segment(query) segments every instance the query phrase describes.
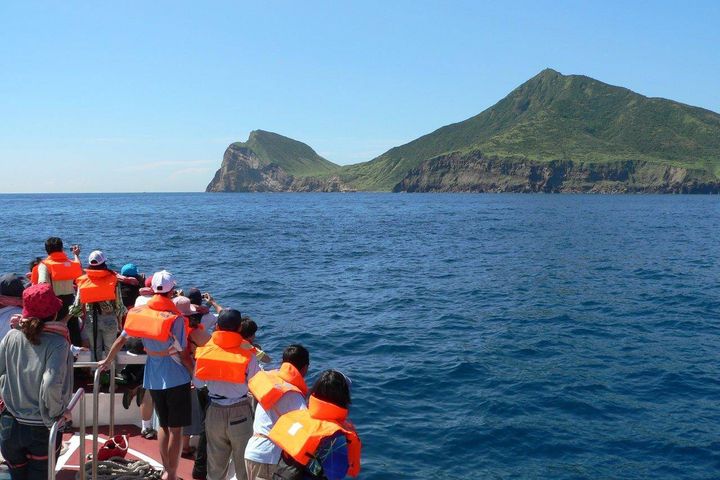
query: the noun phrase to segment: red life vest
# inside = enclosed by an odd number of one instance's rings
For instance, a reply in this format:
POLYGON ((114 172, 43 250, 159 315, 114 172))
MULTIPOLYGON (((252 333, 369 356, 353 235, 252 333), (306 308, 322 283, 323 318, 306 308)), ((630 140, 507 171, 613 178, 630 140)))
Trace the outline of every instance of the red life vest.
POLYGON ((48 268, 52 280, 54 281, 73 280, 82 275, 82 268, 79 262, 72 260, 70 260, 64 252, 53 252, 44 260, 41 262, 48 268))
POLYGON ((253 354, 252 345, 245 340, 238 332, 216 330, 212 335, 210 340, 203 346, 196 349, 195 354, 196 361, 195 370, 195 377, 205 381, 220 381, 234 383, 245 383, 247 367, 253 354))
POLYGON ((266 411, 272 409, 276 402, 287 392, 294 391, 299 393, 304 396, 307 394, 307 387, 303 378, 299 371, 291 364, 286 362, 281 365, 280 369, 266 372, 261 370, 249 380, 248 385, 249 390, 266 411))
POLYGON ((135 337, 143 338, 160 341, 165 341, 169 339, 172 326, 176 319, 180 314, 172 300, 162 295, 155 295, 149 299, 147 304, 142 306, 133 308, 129 310, 125 321, 124 329, 128 335, 135 337))
POLYGON ((333 435, 340 430, 346 435, 349 465, 347 475, 354 477, 358 475, 360 471, 361 442, 353 426, 347 420, 348 410, 321 400, 311 395, 307 410, 297 410, 289 412, 281 416, 267 436, 285 452, 302 465, 307 465, 317 451, 322 440, 333 435))
POLYGON ((117 277, 116 273, 110 270, 86 270, 85 275, 80 276, 76 281, 80 298, 80 302, 85 304, 106 301, 112 301, 116 299, 116 293, 117 277))

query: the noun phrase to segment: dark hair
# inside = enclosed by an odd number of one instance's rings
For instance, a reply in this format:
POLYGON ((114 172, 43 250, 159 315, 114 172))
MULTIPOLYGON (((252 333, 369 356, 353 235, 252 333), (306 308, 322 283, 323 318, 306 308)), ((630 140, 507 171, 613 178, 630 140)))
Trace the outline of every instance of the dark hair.
POLYGON ((41 257, 34 257, 34 259, 29 262, 29 268, 31 272, 33 270, 35 266, 39 265, 43 260, 43 258, 41 257))
POLYGON ((187 316, 189 325, 193 328, 197 328, 201 323, 201 321, 203 314, 199 313, 195 314, 193 314, 187 316))
POLYGON ((44 323, 46 322, 55 320, 56 315, 52 315, 54 316, 41 319, 34 317, 23 319, 20 323, 19 328, 23 333, 31 344, 38 345, 40 344, 40 336, 44 323))
POLYGON ((226 331, 232 331, 237 332, 241 325, 243 318, 240 311, 233 309, 224 309, 218 314, 217 326, 217 330, 226 331))
POLYGON ((191 304, 198 305, 196 306, 202 305, 202 300, 203 302, 201 291, 197 288, 193 287, 188 291, 187 296, 190 300, 191 304))
POLYGON ((62 240, 58 237, 49 237, 45 242, 45 248, 47 253, 49 254, 57 252, 63 252, 63 244, 62 240))
POLYGON ((243 315, 242 320, 240 327, 240 333, 246 340, 255 335, 258 329, 256 322, 249 317, 243 315))
POLYGON ((103 264, 93 265, 89 265, 87 266, 87 270, 110 270, 106 262, 101 263, 103 264))
POLYGON ((310 364, 310 358, 308 350, 300 344, 291 344, 283 350, 282 363, 286 362, 291 364, 299 371, 310 364))
POLYGON ((351 402, 350 389, 346 377, 340 372, 333 370, 325 370, 320 376, 313 386, 310 393, 318 399, 328 402, 343 408, 347 408, 351 402))

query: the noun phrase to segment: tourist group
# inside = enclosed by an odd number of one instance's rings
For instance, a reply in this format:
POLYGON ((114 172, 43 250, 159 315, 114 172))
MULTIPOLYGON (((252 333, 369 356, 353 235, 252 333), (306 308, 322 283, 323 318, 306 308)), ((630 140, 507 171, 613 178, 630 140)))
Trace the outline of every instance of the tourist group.
POLYGON ((6 274, 0 278, 0 451, 13 479, 47 479, 49 428, 59 417, 72 418, 67 409, 74 387, 74 362, 80 351, 87 351, 104 375, 122 350, 147 357, 144 365, 125 365, 120 376, 127 386, 122 403, 127 409, 134 400, 140 407, 141 436, 157 440, 163 468, 162 478, 176 480, 181 456, 194 459, 193 478, 216 480, 228 478, 233 469, 238 480, 339 479, 359 474, 361 442, 347 417, 351 398, 351 380, 338 370, 324 370, 310 389, 304 379, 310 364, 310 352, 299 343, 285 347, 279 369, 264 369, 272 360, 256 343, 257 323, 236 309, 222 307, 211 295, 194 288, 185 293, 177 288, 173 275, 165 269, 145 277, 132 262, 124 265, 119 273, 110 269, 104 252, 92 251, 83 269, 78 245, 72 245, 72 259, 65 253, 62 239, 52 236, 45 241, 46 258, 35 257, 26 275, 6 274), (199 435, 197 447, 190 445, 190 435, 199 435))

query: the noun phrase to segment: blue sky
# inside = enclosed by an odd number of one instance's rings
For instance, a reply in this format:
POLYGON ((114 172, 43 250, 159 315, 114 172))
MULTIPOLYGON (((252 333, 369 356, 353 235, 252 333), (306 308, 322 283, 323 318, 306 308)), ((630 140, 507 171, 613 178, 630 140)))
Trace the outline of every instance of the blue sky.
POLYGON ((266 129, 303 141, 327 158, 339 164, 359 163, 444 125, 468 118, 491 106, 518 85, 548 66, 566 74, 583 74, 648 95, 668 98, 720 112, 720 2, 518 1, 511 2, 453 1, 360 1, 154 2, 1 2, 0 13, 0 192, 197 191, 203 190, 219 166, 226 146, 233 141, 244 141, 252 129, 266 129))

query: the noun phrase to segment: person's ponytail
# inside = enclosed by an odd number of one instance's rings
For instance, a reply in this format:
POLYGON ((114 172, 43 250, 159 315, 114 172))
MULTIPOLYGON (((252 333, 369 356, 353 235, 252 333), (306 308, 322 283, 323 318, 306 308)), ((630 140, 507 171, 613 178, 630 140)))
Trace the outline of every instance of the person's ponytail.
POLYGON ((34 317, 22 319, 19 325, 19 328, 23 333, 31 344, 38 345, 40 344, 40 335, 42 331, 44 322, 40 319, 34 317))

